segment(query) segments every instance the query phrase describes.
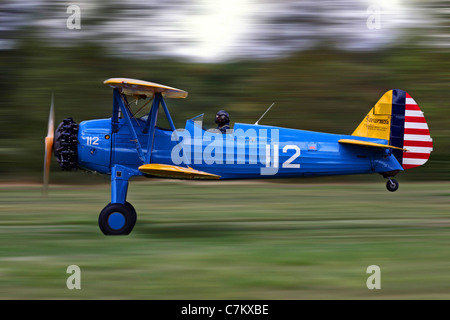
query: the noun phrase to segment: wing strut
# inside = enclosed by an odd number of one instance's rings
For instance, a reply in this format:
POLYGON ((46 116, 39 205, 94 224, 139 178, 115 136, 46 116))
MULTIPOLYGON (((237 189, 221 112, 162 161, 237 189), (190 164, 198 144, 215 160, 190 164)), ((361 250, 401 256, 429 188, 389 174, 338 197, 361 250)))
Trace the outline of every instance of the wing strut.
MULTIPOLYGON (((173 134, 175 138, 178 143, 180 142, 179 136, 177 132, 174 124, 169 111, 165 102, 163 98, 161 98, 161 104, 165 113, 170 126, 173 132, 173 134)), ((184 151, 183 153, 183 161, 186 166, 186 167, 190 168, 189 165, 190 163, 184 151)))
MULTIPOLYGON (((114 98, 112 122, 112 130, 114 134, 118 131, 119 117, 119 111, 121 111, 123 116, 125 119, 133 139, 136 145, 136 150, 140 159, 142 160, 143 164, 150 164, 154 141, 155 131, 160 104, 162 106, 176 141, 180 143, 180 138, 177 132, 169 111, 161 93, 155 93, 152 105, 145 126, 141 133, 148 134, 147 147, 147 151, 145 154, 141 144, 139 141, 135 128, 132 123, 133 116, 130 111, 126 106, 128 104, 124 96, 120 93, 118 89, 114 89, 114 98)), ((187 168, 193 170, 193 169, 189 167, 189 161, 185 153, 183 153, 183 162, 187 168)))
POLYGON ((153 103, 147 120, 146 125, 143 131, 145 135, 148 131, 147 155, 146 153, 145 163, 148 164, 150 163, 151 156, 153 148, 155 130, 159 108, 160 101, 162 100, 162 96, 161 93, 155 93, 155 95, 153 103))
POLYGON ((130 131, 133 137, 133 141, 134 141, 136 145, 136 149, 139 157, 143 162, 145 161, 145 157, 143 151, 143 150, 139 141, 135 130, 132 124, 131 117, 128 110, 125 106, 123 99, 121 95, 117 89, 114 89, 114 100, 113 125, 114 128, 114 117, 115 111, 120 109, 122 112, 124 118, 125 118, 128 125, 130 131))

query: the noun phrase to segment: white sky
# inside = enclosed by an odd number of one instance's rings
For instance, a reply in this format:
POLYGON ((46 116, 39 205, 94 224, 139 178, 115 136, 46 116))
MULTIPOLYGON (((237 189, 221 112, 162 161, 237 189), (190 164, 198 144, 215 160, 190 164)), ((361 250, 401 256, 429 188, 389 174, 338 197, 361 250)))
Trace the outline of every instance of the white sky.
POLYGON ((405 31, 428 24, 430 19, 425 10, 410 5, 415 1, 396 0, 167 0, 163 2, 154 0, 113 0, 106 2, 99 0, 74 0, 69 2, 61 0, 10 0, 0 4, 0 43, 5 49, 15 41, 1 35, 25 25, 43 26, 45 31, 41 36, 52 40, 58 45, 69 45, 77 40, 101 43, 109 48, 113 54, 147 57, 179 57, 202 62, 217 62, 243 58, 270 58, 309 48, 320 43, 346 50, 372 50, 403 40, 405 31), (68 30, 66 26, 67 14, 66 9, 69 4, 77 4, 81 10, 81 30, 68 30), (368 18, 378 23, 378 28, 368 28, 368 18))

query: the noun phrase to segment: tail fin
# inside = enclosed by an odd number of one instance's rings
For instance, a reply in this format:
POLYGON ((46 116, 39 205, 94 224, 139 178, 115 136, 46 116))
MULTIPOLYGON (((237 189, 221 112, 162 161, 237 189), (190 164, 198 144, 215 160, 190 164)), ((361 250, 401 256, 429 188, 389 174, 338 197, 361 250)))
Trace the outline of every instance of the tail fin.
POLYGON ((433 145, 428 126, 422 112, 417 104, 411 96, 403 90, 395 89, 385 93, 355 130, 352 135, 357 136, 367 137, 387 140, 389 144, 405 150, 392 150, 395 156, 404 169, 408 169, 422 165, 426 163, 433 149, 433 145))

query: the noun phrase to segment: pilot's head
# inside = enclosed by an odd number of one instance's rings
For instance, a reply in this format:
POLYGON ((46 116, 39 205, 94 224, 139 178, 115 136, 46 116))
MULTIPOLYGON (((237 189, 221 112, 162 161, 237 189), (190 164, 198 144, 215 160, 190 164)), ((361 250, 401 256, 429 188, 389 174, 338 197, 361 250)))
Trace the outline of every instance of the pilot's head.
POLYGON ((221 111, 218 111, 215 118, 215 122, 220 125, 224 125, 229 123, 230 122, 229 118, 229 114, 225 111, 223 110, 219 110, 221 111))

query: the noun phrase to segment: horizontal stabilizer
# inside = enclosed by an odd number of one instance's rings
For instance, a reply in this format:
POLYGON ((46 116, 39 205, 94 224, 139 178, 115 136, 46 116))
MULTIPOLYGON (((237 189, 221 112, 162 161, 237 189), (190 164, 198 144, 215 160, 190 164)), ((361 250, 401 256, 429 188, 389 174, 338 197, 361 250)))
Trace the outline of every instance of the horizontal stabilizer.
POLYGON ((389 145, 381 144, 370 142, 358 140, 348 139, 342 139, 337 142, 345 144, 351 144, 367 146, 375 147, 386 148, 398 149, 402 150, 404 149, 395 146, 389 145))
POLYGON ((182 179, 220 179, 220 176, 201 171, 196 170, 189 167, 181 167, 172 165, 160 164, 153 163, 151 164, 145 164, 139 167, 139 171, 149 175, 167 178, 182 179))

